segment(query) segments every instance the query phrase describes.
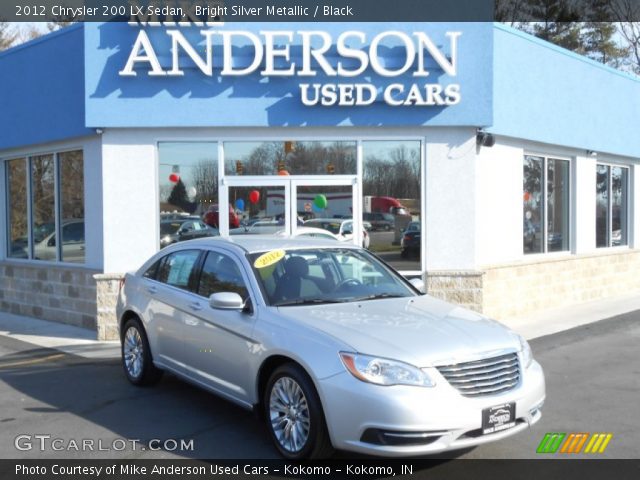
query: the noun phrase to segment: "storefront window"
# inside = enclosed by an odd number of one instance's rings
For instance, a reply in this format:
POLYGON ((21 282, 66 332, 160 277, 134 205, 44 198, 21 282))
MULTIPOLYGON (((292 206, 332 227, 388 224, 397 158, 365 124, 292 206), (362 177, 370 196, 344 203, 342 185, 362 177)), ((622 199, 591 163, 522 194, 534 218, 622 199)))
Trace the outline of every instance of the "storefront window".
POLYGON ((48 154, 7 161, 9 244, 8 257, 50 261, 59 261, 78 263, 85 263, 84 216, 84 192, 83 151, 73 151, 56 154, 48 154), (63 241, 61 247, 57 242, 58 230, 62 233, 63 241), (31 252, 28 240, 28 227, 29 223, 31 228, 31 252), (30 199, 26 192, 30 180, 30 199), (60 200, 56 211, 56 199, 60 200), (31 174, 28 180, 27 171, 31 174))
POLYGON ((28 258, 27 193, 27 180, 26 159, 22 158, 9 161, 6 164, 7 168, 8 216, 8 232, 9 236, 8 241, 9 247, 8 256, 12 258, 28 258))
POLYGON ((356 174, 356 142, 286 141, 274 142, 228 142, 224 143, 225 155, 225 174, 237 176, 242 175, 327 175, 356 174))
POLYGON ((526 155, 524 159, 523 166, 523 250, 525 254, 561 251, 569 251, 570 244, 570 161, 564 160, 526 155), (543 191, 546 179, 546 195, 543 191))
MULTIPOLYGON (((160 230, 161 234, 160 245, 165 246, 183 239, 196 238, 192 234, 180 236, 180 227, 177 223, 203 219, 207 223, 214 227, 212 221, 213 217, 217 218, 218 210, 218 157, 217 152, 218 144, 214 142, 164 142, 158 144, 159 169, 159 190, 160 230), (175 226, 172 231, 167 233, 175 226)), ((217 234, 217 231, 208 233, 217 234)))
POLYGON ((597 165, 596 190, 596 247, 604 247, 628 245, 628 168, 615 166, 597 165))
POLYGON ((84 194, 83 155, 81 151, 59 153, 60 177, 60 192, 62 232, 62 261, 66 262, 81 263, 85 262, 85 229, 84 194))
POLYGON ((229 187, 229 231, 231 235, 244 234, 273 234, 285 230, 287 215, 285 197, 285 188, 280 186, 264 186, 262 187, 229 187))
POLYGON ((605 247, 609 246, 608 226, 609 212, 609 167, 604 165, 597 165, 596 182, 596 247, 605 247))
POLYGON ((55 164, 53 155, 43 155, 31 158, 31 182, 32 204, 32 221, 33 259, 40 260, 55 261, 57 257, 55 211, 55 164))
POLYGON ((399 270, 420 270, 421 240, 421 231, 422 217, 421 212, 420 167, 420 141, 364 141, 363 146, 363 220, 365 228, 369 230, 369 248, 399 270))
POLYGON ((570 207, 569 192, 570 175, 569 170, 569 162, 564 160, 548 159, 547 182, 547 223, 548 227, 547 236, 547 251, 551 252, 556 251, 567 251, 570 249, 569 242, 569 211, 570 207))

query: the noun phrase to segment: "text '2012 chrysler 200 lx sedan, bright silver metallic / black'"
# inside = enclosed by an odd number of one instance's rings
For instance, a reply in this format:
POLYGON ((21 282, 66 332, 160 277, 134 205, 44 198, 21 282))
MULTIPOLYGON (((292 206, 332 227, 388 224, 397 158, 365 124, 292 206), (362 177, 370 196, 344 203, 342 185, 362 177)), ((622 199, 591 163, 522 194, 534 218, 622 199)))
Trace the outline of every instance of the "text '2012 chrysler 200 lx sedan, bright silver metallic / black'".
POLYGON ((524 339, 497 322, 429 296, 363 248, 314 239, 290 239, 252 236, 188 241, 164 249, 145 263, 136 273, 128 273, 120 291, 117 309, 120 325, 124 371, 131 382, 140 385, 154 383, 165 369, 244 407, 257 409, 263 416, 273 442, 283 456, 292 459, 327 457, 334 448, 385 456, 409 456, 469 447, 513 435, 539 420, 546 390, 542 370, 524 339))

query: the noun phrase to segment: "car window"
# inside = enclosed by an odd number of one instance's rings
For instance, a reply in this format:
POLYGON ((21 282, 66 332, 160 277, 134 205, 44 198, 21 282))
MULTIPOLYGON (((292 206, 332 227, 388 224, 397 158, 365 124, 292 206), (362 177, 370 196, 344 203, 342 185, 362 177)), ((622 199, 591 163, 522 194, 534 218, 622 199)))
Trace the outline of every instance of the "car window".
POLYGON ((75 243, 84 243, 84 222, 77 222, 63 226, 62 236, 64 244, 75 243))
POLYGON ((214 293, 225 292, 233 292, 237 293, 244 299, 248 298, 248 293, 244 279, 238 266, 234 260, 230 257, 221 253, 209 251, 202 268, 197 293, 202 296, 207 297, 214 293))
POLYGON ((255 273, 269 305, 277 306, 299 304, 305 301, 316 303, 346 302, 393 296, 403 297, 415 295, 412 289, 396 274, 366 252, 352 249, 332 248, 314 249, 299 249, 288 251, 278 250, 270 252, 251 254, 250 259, 255 273), (276 258, 275 263, 269 260, 269 256, 276 258))
POLYGON ((165 256, 155 262, 143 273, 143 277, 156 280, 155 279, 158 271, 159 265, 165 260, 165 256))
POLYGON ((197 250, 185 250, 172 253, 167 256, 165 261, 161 264, 156 275, 156 279, 161 282, 176 287, 184 289, 188 289, 189 285, 189 280, 192 273, 200 252, 197 250))

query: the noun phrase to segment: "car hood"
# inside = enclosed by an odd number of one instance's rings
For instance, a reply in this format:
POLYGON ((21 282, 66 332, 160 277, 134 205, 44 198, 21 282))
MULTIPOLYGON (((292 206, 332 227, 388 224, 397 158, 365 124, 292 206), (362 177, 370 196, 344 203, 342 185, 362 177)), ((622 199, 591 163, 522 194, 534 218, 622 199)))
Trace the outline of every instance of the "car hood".
POLYGON ((359 302, 305 306, 278 307, 281 315, 295 322, 323 332, 350 346, 355 352, 400 360, 421 367, 450 364, 496 355, 505 349, 520 350, 519 337, 506 327, 479 314, 426 295, 413 297, 371 300, 359 302))

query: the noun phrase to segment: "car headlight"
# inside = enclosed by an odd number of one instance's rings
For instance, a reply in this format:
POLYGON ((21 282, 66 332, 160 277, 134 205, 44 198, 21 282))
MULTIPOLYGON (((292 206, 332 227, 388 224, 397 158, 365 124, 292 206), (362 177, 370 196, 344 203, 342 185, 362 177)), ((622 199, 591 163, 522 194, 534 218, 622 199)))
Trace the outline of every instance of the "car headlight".
POLYGON ((519 336, 519 339, 521 347, 522 362, 524 369, 528 368, 531 364, 533 360, 532 352, 530 347, 527 341, 521 336, 519 336))
POLYGON ((407 385, 429 387, 434 387, 435 383, 426 372, 412 365, 399 361, 365 355, 344 352, 340 352, 340 356, 344 365, 349 372, 359 380, 379 385, 389 386, 394 385, 407 385))

